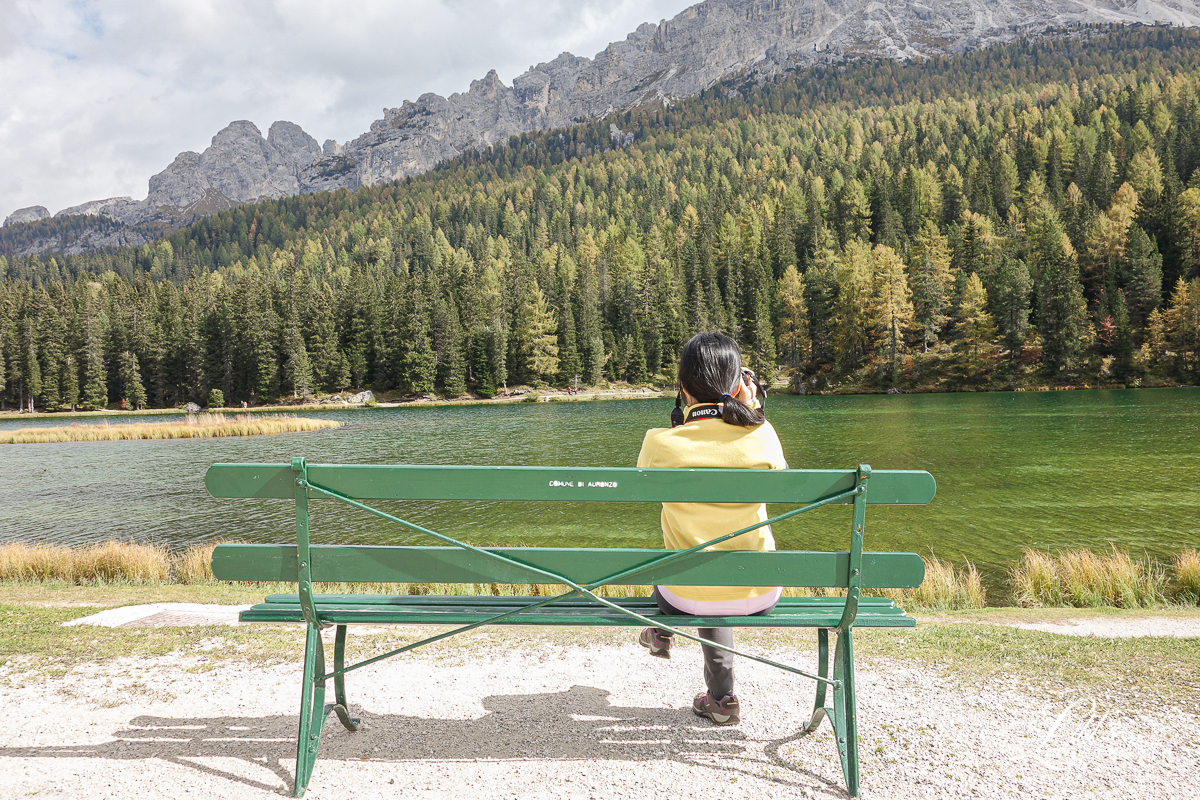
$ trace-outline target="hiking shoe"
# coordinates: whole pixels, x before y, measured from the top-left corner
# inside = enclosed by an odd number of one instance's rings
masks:
[[[721,726],[738,724],[740,720],[740,708],[736,695],[728,695],[719,701],[715,701],[707,691],[696,696],[693,703],[693,711],[698,716],[706,718]]]
[[[657,628],[644,628],[639,635],[639,643],[648,649],[651,655],[657,657],[665,659],[670,659],[670,649],[673,643],[673,636],[663,636]]]

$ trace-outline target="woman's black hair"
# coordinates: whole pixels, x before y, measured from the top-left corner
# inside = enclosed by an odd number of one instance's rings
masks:
[[[733,339],[723,333],[712,332],[696,334],[682,347],[678,369],[678,379],[680,386],[698,403],[723,403],[722,418],[724,422],[745,427],[760,425],[766,420],[761,411],[752,408],[734,397],[742,380],[742,365],[739,347]]]

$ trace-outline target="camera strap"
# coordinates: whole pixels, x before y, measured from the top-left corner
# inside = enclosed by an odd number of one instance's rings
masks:
[[[722,419],[722,411],[719,404],[699,404],[692,407],[687,414],[683,424],[685,424],[697,419]]]

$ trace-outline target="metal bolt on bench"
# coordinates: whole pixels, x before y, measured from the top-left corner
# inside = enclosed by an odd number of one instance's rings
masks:
[[[784,597],[768,616],[686,617],[688,627],[810,627],[818,632],[817,675],[737,649],[707,644],[815,681],[816,704],[804,732],[813,732],[827,715],[834,729],[846,787],[850,797],[860,797],[852,634],[853,627],[912,628],[916,621],[886,598],[861,597],[864,588],[914,588],[924,579],[924,563],[918,554],[862,551],[867,504],[922,505],[932,501],[937,486],[928,472],[888,470],[759,470],[439,466],[310,465],[300,457],[287,464],[216,464],[209,468],[204,483],[213,497],[292,499],[296,507],[296,543],[273,545],[219,545],[212,556],[213,575],[222,580],[297,582],[296,595],[272,595],[240,615],[244,622],[303,622],[307,628],[294,795],[302,797],[310,780],[326,717],[332,710],[347,729],[356,730],[359,722],[348,714],[345,673],[483,625],[655,626],[699,642],[698,636],[674,628],[682,618],[661,615],[651,598],[604,598],[594,592],[605,584],[830,587],[845,589],[845,597]],[[369,506],[364,500],[776,503],[800,506],[756,525],[723,534],[690,550],[595,548],[476,547]],[[847,551],[712,551],[705,548],[818,507],[837,504],[853,506],[851,541]],[[329,498],[439,540],[447,546],[357,546],[309,544],[309,501]],[[568,590],[554,597],[463,597],[312,594],[312,582],[561,584]],[[348,624],[456,625],[453,629],[346,666],[346,629]],[[320,629],[336,625],[332,671],[327,671]],[[829,630],[837,632],[832,676],[829,669]],[[335,703],[325,704],[326,682],[333,679]],[[829,687],[833,689],[833,705],[825,704]]]

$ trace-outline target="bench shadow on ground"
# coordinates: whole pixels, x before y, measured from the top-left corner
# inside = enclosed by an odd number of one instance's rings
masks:
[[[476,719],[446,719],[372,713],[351,704],[351,713],[362,718],[362,730],[347,732],[332,713],[325,727],[315,770],[319,774],[323,760],[364,760],[375,762],[432,761],[574,760],[675,761],[692,766],[703,766],[788,786],[815,785],[832,796],[846,797],[838,775],[821,775],[801,768],[780,755],[780,748],[803,737],[800,731],[774,740],[749,739],[736,727],[718,727],[697,719],[688,708],[671,709],[612,706],[608,690],[576,685],[565,692],[528,695],[494,695],[482,700],[487,713]],[[296,716],[278,716],[185,718],[138,716],[113,733],[113,740],[93,745],[0,747],[0,758],[96,758],[133,761],[154,759],[175,763],[213,777],[289,796],[294,773]],[[282,783],[270,783],[197,760],[233,758],[275,773]],[[822,741],[822,749],[831,748],[829,741]],[[770,765],[774,775],[763,774]]]

